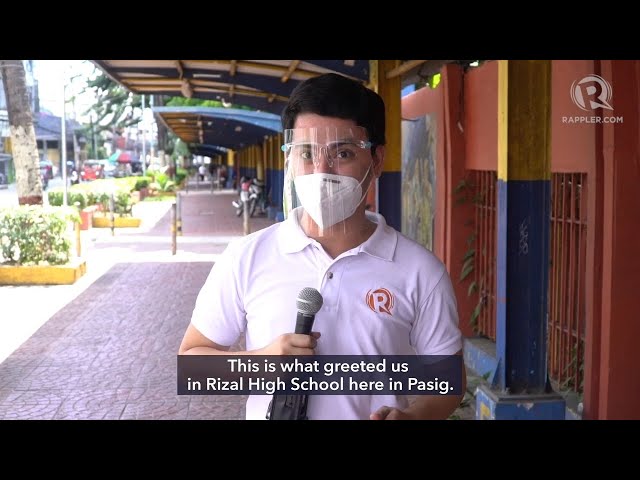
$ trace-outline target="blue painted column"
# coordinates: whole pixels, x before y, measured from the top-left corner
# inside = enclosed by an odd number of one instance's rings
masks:
[[[551,137],[551,61],[500,61],[498,87],[498,144],[497,281],[497,321],[496,344],[497,367],[493,380],[493,389],[481,389],[477,397],[479,418],[516,419],[564,418],[564,401],[548,389],[547,360],[547,332],[550,223]]]
[[[228,177],[227,179],[227,183],[223,188],[227,188],[232,185],[232,181],[235,177],[237,166],[237,159],[234,151],[230,149],[227,152],[227,173]]]

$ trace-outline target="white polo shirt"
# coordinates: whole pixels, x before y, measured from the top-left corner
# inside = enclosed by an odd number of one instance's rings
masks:
[[[462,349],[462,339],[458,324],[457,306],[450,279],[443,264],[427,249],[388,226],[381,215],[367,211],[367,218],[377,224],[377,228],[367,241],[332,260],[318,242],[306,236],[300,227],[295,212],[287,220],[231,242],[214,266],[198,296],[191,322],[203,335],[219,345],[232,345],[244,330],[247,351],[265,347],[281,334],[294,332],[297,294],[305,287],[317,288],[324,300],[321,310],[316,314],[313,329],[322,333],[315,352],[320,355],[451,355]],[[307,411],[309,419],[366,419],[382,405],[404,408],[408,405],[405,397],[390,395],[311,395]],[[271,395],[250,395],[245,413],[247,419],[264,419]]]

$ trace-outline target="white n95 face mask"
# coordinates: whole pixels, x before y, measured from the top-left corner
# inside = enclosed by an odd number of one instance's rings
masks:
[[[302,206],[320,228],[325,229],[352,216],[363,198],[361,182],[352,177],[340,175],[320,173],[297,176],[294,180],[295,190]]]

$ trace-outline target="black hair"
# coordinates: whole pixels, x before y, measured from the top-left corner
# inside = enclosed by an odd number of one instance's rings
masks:
[[[333,73],[329,73],[311,78],[299,84],[292,92],[288,102],[281,115],[283,129],[293,129],[298,114],[311,113],[323,116],[352,120],[359,126],[365,127],[373,146],[385,144],[385,109],[383,100],[378,94],[356,81],[344,76]]]

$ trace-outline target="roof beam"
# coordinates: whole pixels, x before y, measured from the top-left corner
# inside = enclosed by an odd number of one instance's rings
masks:
[[[191,60],[190,63],[202,64],[204,68],[211,66],[214,64],[225,65],[229,65],[230,69],[230,75],[234,75],[241,68],[247,68],[261,70],[265,72],[273,72],[276,76],[281,76],[285,74],[289,68],[283,66],[264,63],[253,62],[249,61],[235,60],[228,61],[222,60],[209,61],[205,60]],[[296,74],[306,78],[317,76],[318,72],[301,69],[296,70]]]
[[[183,96],[187,98],[192,98],[193,94],[193,89],[189,82],[189,79],[184,77],[184,69],[181,60],[176,60],[176,66],[179,76],[179,78],[182,82],[180,90]]]
[[[186,79],[182,79],[182,84],[180,90],[183,96],[187,98],[192,98],[193,94],[193,89],[188,80],[188,79],[184,78]]]
[[[389,71],[386,76],[387,79],[391,79],[400,76],[418,66],[428,61],[429,60],[408,60],[397,67]]]
[[[300,60],[296,60],[292,61],[284,75],[282,76],[281,81],[282,83],[286,83],[289,79],[290,78],[292,73],[296,70],[298,66],[301,62]]]
[[[181,60],[176,60],[175,62],[179,77],[178,78],[182,79],[184,75],[184,69]]]

